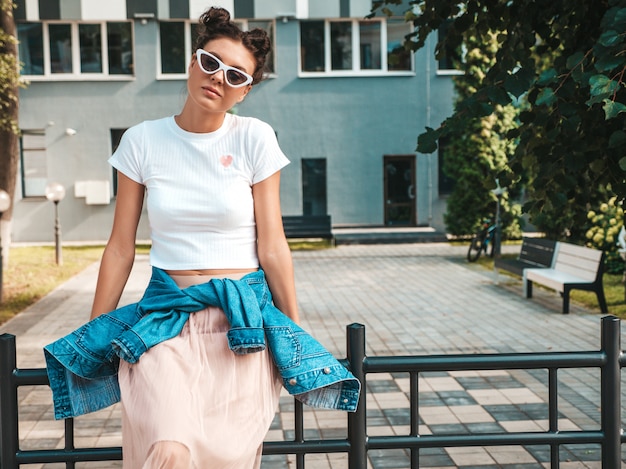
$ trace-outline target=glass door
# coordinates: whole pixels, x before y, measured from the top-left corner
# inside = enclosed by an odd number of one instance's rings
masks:
[[[385,226],[416,226],[415,158],[414,154],[405,156],[384,156],[384,174]]]

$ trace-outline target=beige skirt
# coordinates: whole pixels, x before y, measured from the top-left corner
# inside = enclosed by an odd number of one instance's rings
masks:
[[[226,333],[230,326],[221,308],[211,307],[193,314],[179,335],[152,348],[144,354],[136,364],[120,363],[119,379],[121,389],[123,469],[207,469],[246,469],[260,467],[262,443],[276,412],[281,388],[280,378],[268,351],[236,356],[228,347]],[[180,288],[207,281],[212,277],[202,276],[172,276]]]

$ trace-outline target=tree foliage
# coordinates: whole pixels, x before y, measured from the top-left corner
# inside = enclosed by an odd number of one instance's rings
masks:
[[[624,212],[623,208],[616,197],[612,197],[605,203],[600,204],[596,210],[591,210],[587,213],[588,223],[588,229],[586,233],[586,246],[605,251],[606,255],[605,271],[615,274],[624,272],[624,260],[622,259],[618,250],[618,237],[624,221]]]
[[[17,43],[13,13],[14,6],[11,0],[0,0],[0,189],[7,191],[13,201],[15,188],[18,160],[18,103],[19,71],[17,53]],[[12,210],[6,211],[3,217],[10,218]]]
[[[507,137],[507,133],[516,127],[517,108],[511,105],[496,105],[491,115],[469,119],[462,132],[452,131],[446,140],[444,158],[440,163],[445,174],[455,181],[454,188],[448,199],[447,208],[444,218],[448,233],[455,235],[473,234],[487,217],[495,217],[497,198],[491,190],[496,186],[495,181],[501,173],[510,173],[509,160],[515,148],[514,141]],[[493,32],[484,39],[469,36],[464,44],[465,53],[456,50],[455,57],[464,55],[464,59],[456,61],[455,67],[465,73],[454,78],[455,89],[458,102],[474,94],[482,81],[486,72],[493,64],[497,50],[497,34]],[[521,233],[519,218],[521,209],[510,201],[509,197],[514,191],[516,187],[509,187],[507,192],[501,197],[500,217],[505,237],[519,237]]]
[[[502,174],[501,180],[506,185],[515,177],[525,172],[529,178],[527,200],[524,208],[530,215],[532,221],[553,236],[583,240],[587,209],[614,192],[621,200],[626,194],[625,172],[626,168],[626,0],[410,0],[404,17],[415,26],[415,32],[407,37],[406,47],[415,50],[423,47],[428,36],[446,20],[452,19],[447,36],[437,45],[436,54],[458,47],[471,37],[486,39],[491,31],[499,31],[496,59],[475,92],[457,104],[454,114],[437,129],[428,128],[418,138],[418,151],[428,153],[435,150],[439,139],[463,128],[469,120],[491,115],[498,106],[505,106],[523,98],[529,107],[520,114],[519,126],[507,134],[518,141],[511,163],[512,174]],[[388,5],[403,5],[402,0],[374,1],[374,10],[390,12]]]

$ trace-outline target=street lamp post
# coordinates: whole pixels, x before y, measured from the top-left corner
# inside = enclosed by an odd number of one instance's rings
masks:
[[[618,245],[619,247],[618,251],[621,257],[625,261],[625,266],[623,271],[622,282],[624,286],[624,301],[626,301],[626,231],[623,224],[618,235]]]
[[[2,218],[2,214],[10,208],[11,202],[9,194],[4,190],[0,189],[0,221]],[[1,226],[0,228],[0,303],[2,302],[3,296],[3,259],[3,248],[1,236]]]
[[[496,179],[496,188],[491,191],[497,198],[496,214],[496,218],[495,222],[496,226],[495,252],[494,253],[495,257],[500,257],[501,253],[501,236],[500,215],[501,201],[502,197],[506,190],[500,186],[499,179]]]
[[[46,198],[54,203],[55,207],[55,256],[57,265],[63,265],[61,242],[61,228],[58,210],[58,205],[65,195],[65,187],[59,183],[51,183],[46,186]]]

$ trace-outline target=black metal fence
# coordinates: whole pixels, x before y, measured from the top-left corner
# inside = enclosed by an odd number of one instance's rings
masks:
[[[420,450],[426,448],[519,445],[549,445],[551,468],[559,468],[559,449],[562,444],[599,444],[602,450],[602,468],[609,469],[620,468],[621,445],[624,440],[621,429],[621,388],[620,377],[623,361],[620,340],[620,319],[608,315],[601,320],[601,349],[597,351],[504,354],[368,357],[365,353],[365,327],[357,323],[347,326],[347,359],[344,363],[362,383],[365,391],[367,373],[408,373],[410,377],[410,431],[408,435],[390,436],[368,436],[366,416],[366,400],[363,392],[356,412],[347,415],[347,439],[304,439],[303,405],[296,400],[294,440],[265,442],[263,454],[272,455],[295,454],[297,469],[305,469],[305,455],[313,453],[348,453],[349,469],[365,469],[369,450],[409,449],[411,468],[418,468]],[[549,429],[544,432],[513,432],[469,434],[419,435],[419,399],[418,378],[420,373],[442,371],[485,370],[526,370],[543,369],[548,370],[548,398]],[[119,447],[97,448],[75,448],[73,419],[65,420],[65,449],[33,450],[19,449],[17,390],[19,386],[48,384],[45,369],[16,369],[15,337],[4,333],[0,338],[0,467],[4,469],[18,468],[21,464],[65,462],[67,468],[74,468],[77,462],[120,460],[122,455]],[[600,368],[600,389],[601,421],[599,430],[561,431],[558,426],[558,370],[569,368]]]

